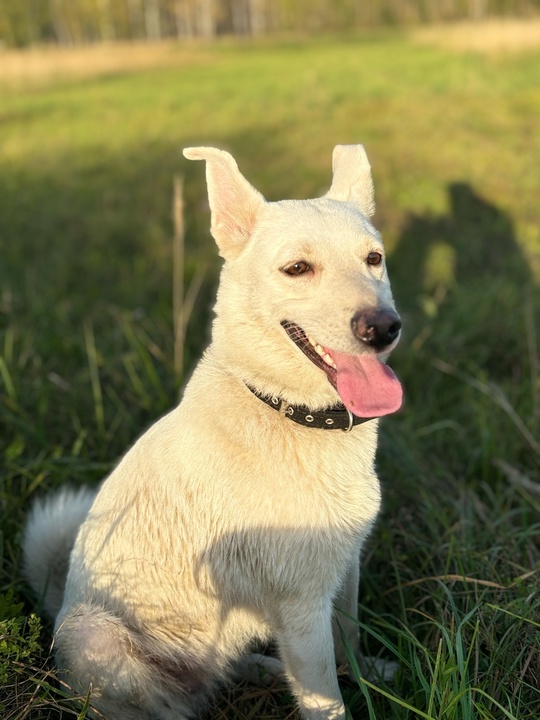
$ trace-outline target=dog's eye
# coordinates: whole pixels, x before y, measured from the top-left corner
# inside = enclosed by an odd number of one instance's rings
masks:
[[[293,276],[298,276],[306,273],[312,270],[311,266],[307,262],[303,261],[299,261],[295,263],[282,269],[284,273]]]
[[[368,264],[374,266],[380,265],[382,261],[383,257],[381,253],[375,251],[369,253],[366,259],[367,263]]]

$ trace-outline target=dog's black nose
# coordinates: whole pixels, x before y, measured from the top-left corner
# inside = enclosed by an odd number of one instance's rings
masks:
[[[351,321],[352,330],[355,337],[378,350],[380,350],[391,344],[397,337],[402,326],[401,320],[395,311],[391,309],[384,309],[372,308],[357,312],[353,317]]]

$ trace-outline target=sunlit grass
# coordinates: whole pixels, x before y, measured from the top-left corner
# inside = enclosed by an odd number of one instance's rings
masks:
[[[514,718],[536,720],[540,716],[538,623],[540,579],[538,574],[540,389],[539,340],[540,231],[538,223],[540,54],[458,53],[413,43],[403,36],[381,33],[311,41],[301,39],[154,47],[92,49],[39,56],[38,71],[17,54],[18,70],[0,69],[0,412],[1,592],[13,587],[28,613],[35,607],[19,574],[20,527],[29,502],[37,494],[66,483],[97,483],[142,430],[176,402],[181,381],[174,372],[172,301],[172,194],[174,174],[186,175],[186,286],[205,264],[203,287],[189,324],[184,359],[188,371],[206,343],[219,262],[209,233],[203,167],[183,161],[181,147],[206,142],[233,150],[243,172],[270,199],[317,196],[330,186],[331,150],[336,143],[365,142],[373,166],[378,204],[376,219],[390,251],[390,273],[406,330],[392,363],[407,388],[404,411],[382,423],[379,464],[385,507],[364,559],[361,626],[365,651],[395,659],[401,667],[394,685],[342,682],[352,718]],[[43,663],[50,640],[48,624],[43,634],[43,658],[15,667],[0,697],[8,717],[60,717],[59,697]],[[241,686],[221,696],[212,718],[291,717],[291,698],[283,687],[261,692]]]

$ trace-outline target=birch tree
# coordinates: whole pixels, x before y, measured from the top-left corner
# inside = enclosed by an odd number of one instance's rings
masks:
[[[214,0],[198,0],[198,25],[199,33],[202,37],[211,38],[215,36],[216,32],[216,23],[215,4]]]
[[[161,40],[162,36],[159,0],[144,0],[144,14],[146,33],[147,40],[157,41]]]

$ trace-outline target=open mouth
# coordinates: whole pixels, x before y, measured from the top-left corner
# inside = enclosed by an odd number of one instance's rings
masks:
[[[324,371],[329,381],[339,395],[346,408],[359,417],[372,418],[394,413],[401,406],[403,393],[401,385],[392,370],[374,353],[351,355],[321,346],[317,341],[307,335],[301,327],[292,321],[285,320],[280,323],[291,340],[315,366]]]
[[[337,372],[336,365],[331,356],[320,344],[306,334],[300,326],[293,322],[289,321],[282,321],[281,325],[295,344],[311,361],[314,364],[325,372],[331,384],[337,389]]]

